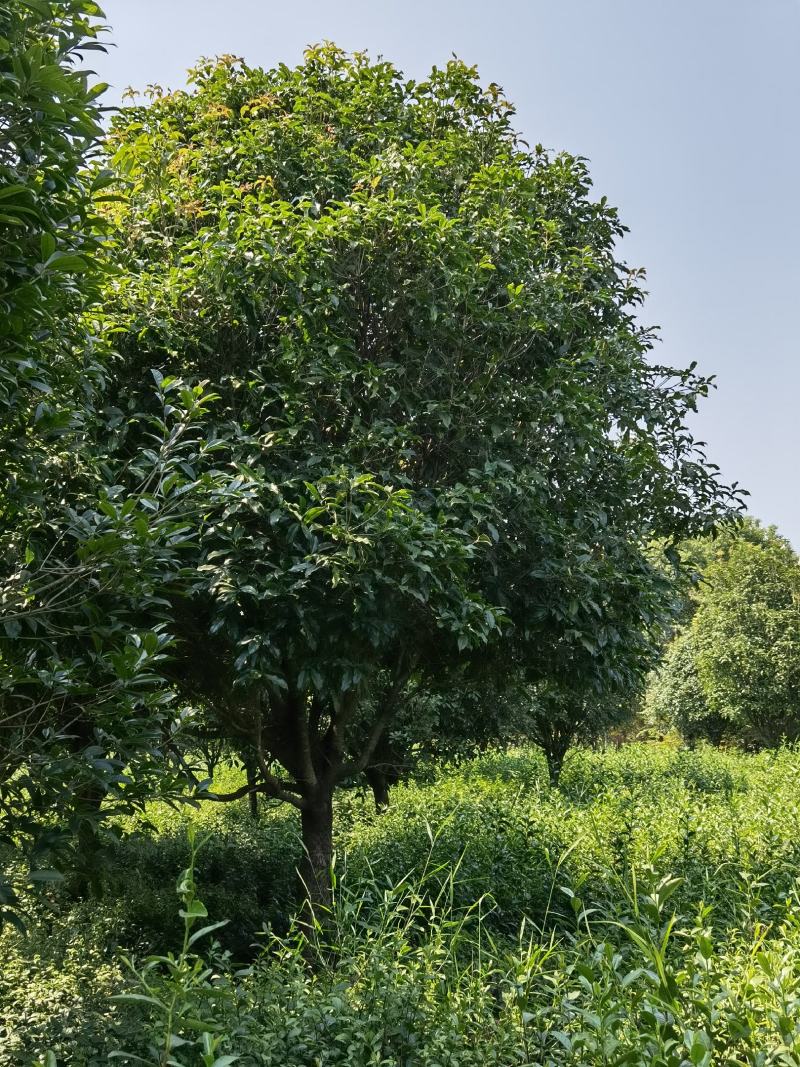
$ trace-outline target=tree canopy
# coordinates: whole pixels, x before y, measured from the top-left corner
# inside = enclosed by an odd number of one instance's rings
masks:
[[[189,599],[173,606],[180,643],[175,679],[256,753],[260,790],[301,808],[314,881],[328,860],[331,794],[337,783],[367,768],[413,677],[417,685],[478,656],[510,656],[540,681],[582,670],[581,685],[601,689],[638,679],[651,662],[665,608],[667,584],[643,551],[647,539],[690,537],[725,519],[737,502],[686,429],[685,420],[710,380],[651,362],[652,332],[638,323],[642,278],[615,258],[624,227],[604,198],[594,200],[585,161],[525,146],[512,126],[513,110],[497,85],[481,88],[475,70],[455,60],[416,83],[389,64],[321,45],[296,68],[253,69],[230,57],[199,64],[189,92],[162,93],[117,115],[109,144],[110,161],[127,199],[108,208],[115,269],[97,315],[97,329],[116,338],[111,401],[122,412],[146,410],[148,372],[208,382],[220,399],[215,411],[215,472],[226,472],[234,497],[197,528],[196,581]],[[124,455],[142,448],[136,431],[123,422],[116,445]]]
[[[711,710],[730,719],[740,733],[758,744],[774,746],[783,739],[794,740],[800,735],[800,566],[791,545],[774,533],[761,545],[745,540],[733,546],[727,558],[711,564],[704,573],[708,586],[692,623],[692,629],[698,675]]]

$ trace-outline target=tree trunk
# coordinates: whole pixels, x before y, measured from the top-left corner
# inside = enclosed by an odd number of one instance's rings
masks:
[[[257,820],[259,812],[258,805],[258,795],[254,790],[248,794],[249,813],[252,819]],[[256,776],[255,769],[249,762],[246,767],[247,783],[249,787],[253,788],[256,783]]]
[[[73,886],[74,894],[80,898],[91,896],[102,897],[102,874],[100,828],[100,812],[105,792],[99,785],[91,784],[78,797],[79,803],[83,805],[86,811],[85,817],[80,821],[77,832],[77,864]]]
[[[383,811],[389,806],[389,786],[388,777],[382,769],[375,767],[365,770],[365,776],[373,794],[376,812],[380,814]]]
[[[558,787],[566,753],[566,749],[548,747],[545,750],[550,785],[553,789]]]
[[[331,873],[333,854],[333,842],[332,838],[333,816],[332,790],[323,796],[313,798],[308,807],[301,809],[302,840],[304,852],[299,868],[299,874],[307,908],[310,913],[309,920],[324,923],[326,910],[330,907],[332,894]]]

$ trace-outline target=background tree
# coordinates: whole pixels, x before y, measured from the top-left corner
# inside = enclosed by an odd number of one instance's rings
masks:
[[[711,711],[731,719],[742,739],[770,747],[800,737],[800,569],[796,555],[788,542],[771,529],[761,545],[745,539],[732,546],[726,559],[713,562],[705,571],[707,586],[692,623],[692,635],[698,675]]]
[[[420,83],[406,80],[392,65],[327,47],[311,49],[298,69],[254,70],[228,57],[198,67],[192,92],[163,94],[118,116],[111,141],[112,164],[130,189],[128,202],[109,209],[120,271],[108,282],[101,327],[115,332],[122,357],[114,372],[117,406],[125,412],[147,405],[140,388],[150,368],[210,382],[220,397],[218,433],[230,443],[217,460],[248,493],[198,529],[197,582],[187,611],[175,612],[184,647],[182,682],[216,711],[225,733],[247,738],[259,761],[258,789],[300,808],[311,893],[324,896],[330,859],[331,807],[335,786],[368,768],[410,685],[429,685],[512,632],[528,669],[545,679],[554,650],[564,663],[581,647],[592,670],[590,686],[639,674],[648,662],[663,604],[663,580],[639,547],[652,537],[686,537],[714,525],[736,504],[685,429],[685,416],[710,384],[693,372],[653,366],[648,358],[652,335],[633,318],[642,295],[637,276],[614,258],[622,227],[605,200],[593,200],[583,160],[526,148],[511,127],[512,109],[496,85],[481,89],[474,70],[455,60]],[[135,455],[141,443],[129,432],[119,446]]]
[[[676,634],[666,649],[663,661],[649,680],[645,702],[645,717],[653,724],[664,730],[676,730],[691,746],[702,739],[718,745],[732,732],[733,724],[727,714],[711,711],[698,673],[695,653],[690,630],[683,630]]]
[[[704,738],[716,744],[728,738],[747,745],[772,746],[799,734],[798,701],[800,574],[796,553],[774,527],[764,528],[750,518],[739,527],[705,543],[696,542],[688,547],[702,578],[684,604],[684,622],[668,648],[662,665],[651,680],[646,701],[650,715],[658,722],[676,727],[689,742]]]
[[[558,786],[567,752],[578,741],[593,743],[602,739],[607,732],[632,720],[636,705],[633,693],[599,693],[591,689],[582,689],[576,681],[559,689],[554,683],[543,685],[532,693],[527,718],[527,728],[525,736],[540,746],[546,758],[550,783],[553,788]]]
[[[505,651],[512,656],[484,657],[453,674],[438,677],[435,689],[428,684],[412,685],[387,736],[376,752],[367,776],[379,810],[389,803],[388,789],[423,761],[462,761],[486,749],[535,742],[544,752],[551,786],[557,787],[567,751],[576,743],[597,743],[613,730],[629,723],[635,716],[642,688],[641,675],[620,671],[616,682],[599,671],[585,647],[568,663],[549,662],[549,674],[541,670],[530,672],[512,662],[514,642],[508,639]]]

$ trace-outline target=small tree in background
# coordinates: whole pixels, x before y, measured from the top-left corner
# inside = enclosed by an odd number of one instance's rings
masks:
[[[557,787],[567,751],[576,743],[594,743],[605,737],[609,732],[630,722],[636,711],[638,691],[594,690],[585,680],[592,672],[569,679],[541,681],[536,685],[529,683],[523,671],[495,674],[488,667],[482,675],[468,670],[440,681],[441,689],[412,687],[366,772],[379,811],[389,803],[389,788],[427,760],[459,761],[473,757],[486,749],[534,742],[545,754],[551,786]]]
[[[646,701],[654,720],[677,728],[689,742],[703,738],[717,744],[726,739],[749,745],[771,746],[800,737],[800,568],[795,551],[772,527],[764,528],[750,519],[737,530],[727,532],[717,540],[692,547],[693,557],[701,559],[702,577],[687,603],[684,618],[688,619],[668,647],[661,667],[652,677]]]
[[[558,786],[567,752],[577,742],[591,743],[601,740],[607,732],[631,721],[635,711],[635,694],[598,693],[592,690],[582,690],[578,684],[560,688],[552,683],[542,686],[531,695],[531,706],[528,712],[525,736],[540,746],[546,758],[550,783],[554,788]]]
[[[771,529],[761,545],[745,539],[731,547],[727,558],[710,564],[705,573],[706,586],[691,628],[697,671],[710,710],[733,721],[739,736],[758,745],[775,746],[784,739],[795,740],[800,736],[800,568],[796,554],[787,541]]]
[[[678,633],[667,647],[663,661],[649,681],[644,708],[645,717],[652,723],[665,730],[676,730],[691,746],[702,739],[718,745],[735,731],[731,718],[710,709],[698,672],[691,632],[685,630]]]

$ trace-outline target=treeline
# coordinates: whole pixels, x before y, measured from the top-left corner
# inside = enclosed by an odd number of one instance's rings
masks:
[[[10,915],[18,888],[59,868],[96,878],[98,831],[104,820],[158,797],[199,802],[268,797],[299,808],[306,856],[303,878],[312,898],[328,897],[333,793],[367,774],[381,804],[388,785],[422,753],[454,754],[524,735],[544,745],[554,778],[575,735],[595,736],[637,699],[673,625],[677,590],[691,568],[675,546],[725,527],[742,509],[739,491],[723,483],[686,426],[710,379],[652,361],[652,331],[639,324],[643,276],[617,258],[624,227],[605,198],[595,198],[584,159],[528,146],[513,128],[513,109],[497,85],[480,86],[475,69],[454,60],[411,82],[390,64],[329,46],[310,48],[300,66],[260,70],[226,56],[195,68],[188,91],[161,92],[116,112],[104,134],[100,93],[84,63],[98,43],[100,11],[91,0],[0,1],[0,309],[2,633],[0,637],[0,834],[15,851],[3,898]],[[247,784],[224,795],[214,791],[206,769],[225,752],[247,767]]]

